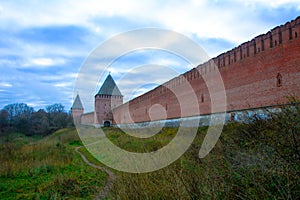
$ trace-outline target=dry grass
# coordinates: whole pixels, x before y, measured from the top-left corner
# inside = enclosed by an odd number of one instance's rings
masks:
[[[210,154],[203,159],[198,159],[198,153],[207,130],[207,126],[200,128],[193,143],[185,154],[169,166],[154,172],[141,174],[132,174],[120,172],[115,172],[118,177],[108,199],[297,199],[300,195],[300,162],[299,158],[300,130],[300,112],[299,104],[289,109],[283,110],[283,112],[266,121],[257,119],[248,124],[229,124],[224,127],[222,135]],[[86,166],[78,155],[74,153],[74,146],[82,145],[74,130],[72,131],[65,129],[54,134],[46,140],[39,142],[20,137],[17,142],[11,138],[6,141],[2,141],[0,147],[0,193],[1,199],[92,199],[106,180],[106,175],[99,171]],[[159,133],[152,137],[145,139],[141,139],[129,136],[117,128],[105,128],[106,135],[113,143],[122,148],[134,152],[149,152],[154,151],[168,144],[175,136],[177,129],[173,128],[165,128]],[[79,151],[84,153],[88,159],[98,165],[102,165],[83,148]],[[87,127],[88,134],[94,132]]]
[[[13,141],[7,142],[0,145],[0,193],[1,199],[89,199],[93,199],[97,194],[106,180],[106,174],[99,170],[91,168],[84,163],[79,155],[75,153],[73,145],[78,145],[79,139],[75,130],[66,129],[57,133],[45,140],[28,144],[16,143]]]
[[[225,127],[220,139],[217,144],[209,155],[203,159],[198,159],[198,153],[206,131],[206,128],[199,129],[197,136],[188,151],[177,161],[165,168],[151,173],[137,174],[132,174],[117,172],[118,178],[114,189],[111,194],[111,199],[295,199],[300,196],[300,164],[298,159],[292,159],[295,154],[292,154],[294,146],[288,145],[285,141],[283,146],[278,147],[279,143],[286,139],[277,135],[282,133],[269,129],[269,125],[274,122],[253,122],[257,124],[230,124]],[[158,134],[155,140],[154,139],[143,141],[140,146],[138,144],[140,140],[133,139],[132,147],[128,141],[132,137],[125,139],[126,135],[119,131],[110,129],[107,133],[108,137],[121,147],[125,147],[129,150],[133,151],[138,149],[142,152],[148,152],[150,148],[144,143],[154,140],[160,146],[173,137],[177,130],[175,129],[167,129],[163,131],[169,133],[165,136]],[[248,131],[252,131],[257,128],[257,135],[252,135]],[[163,142],[158,141],[161,137]],[[264,126],[260,123],[266,123]]]

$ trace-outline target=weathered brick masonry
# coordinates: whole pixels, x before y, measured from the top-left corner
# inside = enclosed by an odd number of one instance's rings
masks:
[[[113,109],[113,114],[114,122],[119,124],[128,123],[149,121],[149,108],[156,104],[160,105],[166,110],[167,118],[169,119],[181,117],[179,102],[176,96],[167,87],[180,92],[179,94],[187,97],[193,92],[197,95],[197,99],[200,109],[198,115],[211,114],[211,108],[210,95],[207,87],[202,77],[209,77],[218,68],[224,83],[227,99],[227,111],[232,112],[240,110],[280,105],[288,102],[286,96],[300,96],[300,27],[300,16],[297,19],[275,28],[265,34],[256,37],[250,41],[246,42],[231,50],[216,57],[205,63],[200,65],[193,69],[134,99]],[[184,90],[184,77],[191,84],[193,91],[188,91]],[[189,105],[191,110],[192,115],[196,115],[192,110],[194,105]],[[155,119],[159,119],[161,115],[157,115]]]

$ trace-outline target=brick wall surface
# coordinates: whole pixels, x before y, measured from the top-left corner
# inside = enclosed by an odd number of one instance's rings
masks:
[[[75,123],[76,125],[81,123],[81,115],[83,114],[84,110],[82,109],[71,109],[71,113],[73,118],[74,125]]]
[[[111,121],[113,120],[113,116],[111,110],[123,104],[123,97],[121,96],[102,95],[101,95],[96,95],[95,98],[95,107],[96,115],[94,121],[95,124],[103,124],[105,120],[106,121]]]
[[[87,113],[82,115],[81,118],[81,124],[90,125],[94,124],[94,112],[90,112],[92,113]]]
[[[287,96],[300,96],[300,16],[297,19],[275,28],[265,34],[259,36],[248,42],[244,43],[233,49],[216,57],[205,63],[200,65],[193,69],[134,99],[113,109],[113,113],[114,123],[122,124],[162,119],[165,117],[169,119],[182,117],[184,115],[191,116],[211,113],[211,103],[210,94],[204,80],[214,81],[215,70],[219,69],[225,88],[227,100],[226,108],[228,112],[238,110],[268,106],[272,106],[287,103]],[[184,79],[192,86],[193,90],[187,89],[187,85]],[[197,96],[197,103],[191,101],[193,95]],[[183,107],[189,113],[181,113]]]

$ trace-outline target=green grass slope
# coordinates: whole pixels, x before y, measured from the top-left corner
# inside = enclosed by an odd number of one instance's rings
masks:
[[[14,134],[15,137],[10,136],[9,141],[4,138],[0,138],[1,142],[0,147],[0,195],[1,199],[93,199],[97,194],[105,182],[107,174],[97,169],[92,168],[84,163],[79,155],[74,150],[75,146],[80,146],[81,144],[75,129],[63,129],[56,132],[50,136],[44,139],[27,137],[20,134]]]
[[[276,127],[279,121],[272,120],[266,121],[258,120],[253,123],[247,124],[229,124],[224,127],[223,132],[218,142],[210,154],[203,159],[199,159],[198,154],[207,129],[204,127],[198,130],[198,133],[193,143],[185,154],[177,161],[165,168],[151,173],[139,174],[132,174],[117,172],[118,178],[113,191],[111,193],[111,199],[228,199],[297,199],[300,195],[300,157],[298,157],[300,141],[300,136],[298,126],[300,121],[294,122],[292,121],[284,123],[285,126],[292,125],[284,131],[280,126]],[[107,135],[115,144],[129,151],[149,152],[154,149],[158,149],[166,144],[173,138],[178,130],[169,128],[163,130],[154,137],[142,140],[133,138],[117,130],[107,130]],[[134,141],[128,143],[129,139]]]
[[[222,134],[213,150],[203,159],[199,159],[198,154],[208,127],[202,127],[198,129],[197,135],[190,147],[179,159],[170,165],[155,172],[140,174],[132,174],[115,171],[117,179],[109,195],[108,199],[258,199],[299,199],[300,192],[300,104],[286,108],[279,114],[274,114],[269,120],[261,120],[257,118],[251,118],[252,123],[244,124],[232,123],[224,126]],[[0,199],[94,199],[107,179],[106,174],[85,164],[79,155],[73,150],[77,146],[82,145],[75,129],[62,129],[46,138],[28,138],[19,134],[0,138]],[[136,138],[128,135],[116,128],[104,128],[106,135],[113,143],[121,148],[131,152],[151,152],[166,146],[175,136],[178,129],[174,128],[164,128],[156,135],[146,139]],[[102,165],[84,148],[80,148],[80,152],[84,153],[87,158],[96,165]],[[90,127],[82,127],[90,134],[97,133],[97,129]],[[93,140],[98,134],[88,136]],[[149,131],[139,129],[135,131]],[[189,129],[183,130],[188,133]]]

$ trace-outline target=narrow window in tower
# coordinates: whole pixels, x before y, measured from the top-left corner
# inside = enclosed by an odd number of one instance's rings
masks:
[[[201,94],[201,103],[205,102],[204,101],[204,96],[205,95]]]
[[[247,46],[247,57],[249,57],[249,46]]]
[[[264,40],[261,40],[261,50],[264,51]]]
[[[242,48],[240,48],[240,60],[242,60],[243,54],[242,56],[243,52],[242,54]]]
[[[236,62],[236,52],[234,52],[234,62]]]
[[[295,34],[295,38],[299,37],[298,36],[296,31]]]
[[[292,28],[290,26],[289,31],[289,39],[292,40]]]
[[[277,87],[281,87],[282,85],[282,77],[280,73],[278,73],[276,79],[277,80],[276,85]]]
[[[270,48],[274,47],[273,46],[273,39],[271,33],[270,35]]]
[[[166,112],[168,109],[168,105],[166,103],[165,108]]]
[[[279,44],[282,44],[282,32],[280,30],[279,35]]]

